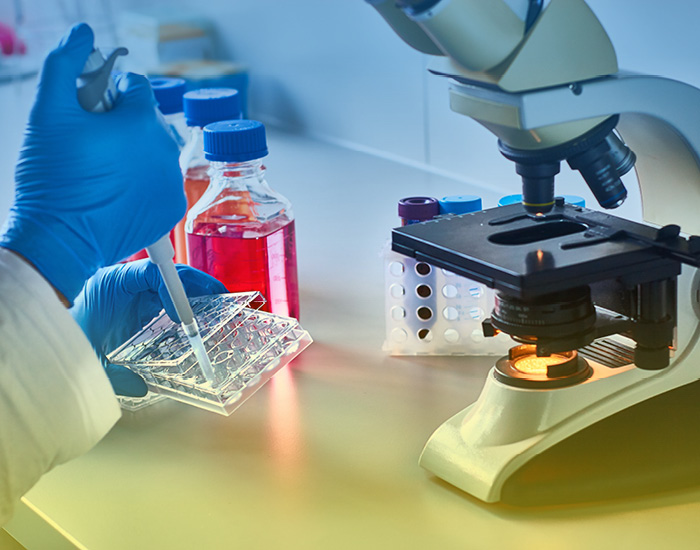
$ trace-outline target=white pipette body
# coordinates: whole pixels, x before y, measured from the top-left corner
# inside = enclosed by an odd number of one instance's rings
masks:
[[[214,384],[216,379],[215,374],[204,347],[197,324],[180,278],[177,271],[173,260],[175,253],[168,233],[154,244],[146,248],[149,257],[158,267],[176,311],[180,319],[183,329],[189,340],[204,376],[208,382]]]

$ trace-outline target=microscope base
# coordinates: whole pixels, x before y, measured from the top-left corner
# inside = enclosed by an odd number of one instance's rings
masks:
[[[560,442],[603,419],[652,397],[697,380],[699,375],[691,368],[698,358],[693,362],[691,353],[681,364],[677,362],[664,371],[644,371],[631,366],[613,370],[593,362],[594,375],[587,381],[574,387],[549,390],[527,390],[504,385],[495,378],[492,369],[479,400],[441,425],[427,442],[419,461],[422,467],[462,490],[487,503],[500,502],[503,484],[529,461]]]

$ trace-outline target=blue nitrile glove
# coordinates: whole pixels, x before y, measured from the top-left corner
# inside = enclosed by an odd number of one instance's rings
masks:
[[[45,60],[34,105],[31,112],[17,166],[15,199],[6,224],[0,232],[0,245],[24,256],[70,303],[79,292],[85,281],[101,267],[111,265],[152,244],[169,231],[184,215],[186,206],[176,144],[157,117],[154,97],[147,78],[133,74],[123,74],[117,83],[120,94],[112,110],[104,113],[85,112],[77,101],[76,81],[93,46],[93,31],[85,24],[75,25]]]
[[[157,267],[148,258],[101,269],[87,281],[70,311],[86,335],[104,365],[115,392],[120,395],[138,397],[147,394],[146,384],[139,376],[123,366],[111,365],[105,356],[126,341],[155,317],[164,306],[167,313],[175,322],[179,321]],[[184,265],[177,265],[177,269],[188,296],[193,297],[227,292],[224,285],[206,273]]]

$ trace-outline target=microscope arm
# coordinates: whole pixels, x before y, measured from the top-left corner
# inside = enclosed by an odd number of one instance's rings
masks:
[[[554,205],[554,178],[565,159],[573,169],[579,170],[603,208],[616,208],[625,200],[626,191],[619,177],[633,166],[634,157],[615,136],[616,114],[555,124],[549,127],[527,131],[513,125],[509,105],[490,100],[490,95],[509,94],[516,100],[518,95],[534,90],[572,86],[575,90],[585,82],[617,73],[618,67],[614,49],[606,32],[584,0],[551,0],[544,10],[538,0],[398,0],[367,0],[381,13],[404,40],[426,53],[440,53],[431,64],[431,71],[463,84],[471,84],[482,101],[452,103],[451,108],[478,121],[498,137],[501,153],[516,164],[516,171],[523,179],[523,205],[532,215],[548,212]]]
[[[394,0],[365,0],[368,4],[372,5],[402,40],[411,47],[423,53],[435,56],[443,56],[445,55],[426,33],[414,22],[395,4]]]
[[[487,71],[502,62],[514,51],[525,35],[529,4],[540,5],[540,1],[520,0],[491,0],[487,2],[480,0],[391,0],[367,0],[382,16],[406,43],[424,53],[441,56],[449,56],[466,69],[472,71]]]
[[[433,72],[455,78],[491,84],[510,92],[514,92],[570,83],[615,73],[618,68],[614,49],[605,31],[584,0],[552,0],[543,11],[541,0],[365,0],[375,8],[405,42],[417,50],[437,57]]]

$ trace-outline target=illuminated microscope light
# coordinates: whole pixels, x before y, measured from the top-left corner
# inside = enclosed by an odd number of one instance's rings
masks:
[[[495,376],[501,382],[507,385],[523,388],[538,389],[549,389],[573,385],[584,381],[592,374],[592,370],[586,361],[575,351],[560,352],[544,357],[537,357],[536,352],[536,345],[525,344],[511,348],[507,357],[501,358],[496,364]]]
[[[546,357],[539,357],[535,355],[528,354],[517,358],[513,362],[513,367],[524,374],[531,375],[542,375],[546,376],[550,367],[557,366],[567,362],[571,360],[571,356],[564,354],[556,354]]]

